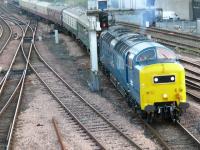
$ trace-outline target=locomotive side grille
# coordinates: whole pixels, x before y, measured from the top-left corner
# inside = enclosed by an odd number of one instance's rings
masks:
[[[121,54],[127,50],[128,50],[129,46],[130,45],[128,45],[122,41],[119,41],[116,45],[114,49]]]
[[[114,38],[114,36],[113,36],[109,33],[108,32],[104,35],[103,39],[109,44]]]
[[[148,40],[147,37],[146,37],[142,35],[143,36],[139,35],[135,35],[137,36],[133,36],[128,39],[128,40],[133,41],[139,41],[144,40]]]

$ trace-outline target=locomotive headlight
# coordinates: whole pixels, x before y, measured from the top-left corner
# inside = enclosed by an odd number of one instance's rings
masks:
[[[168,98],[168,95],[167,94],[163,94],[163,98],[166,99]]]
[[[175,78],[173,75],[170,79],[171,79],[172,82],[173,80],[174,82]]]
[[[154,82],[158,82],[158,78],[155,77],[154,80]]]

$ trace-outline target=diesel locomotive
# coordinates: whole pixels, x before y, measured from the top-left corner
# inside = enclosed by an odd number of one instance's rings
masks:
[[[185,72],[183,66],[178,61],[174,52],[168,48],[158,43],[152,41],[148,39],[143,35],[135,33],[128,29],[120,26],[112,26],[102,32],[98,38],[98,50],[100,63],[113,82],[122,94],[127,97],[128,103],[150,121],[155,115],[167,117],[177,120],[183,111],[185,111],[189,106],[186,100]],[[76,7],[72,8],[61,5],[52,5],[51,3],[38,1],[20,0],[19,4],[21,8],[27,11],[46,19],[58,25],[63,27],[81,42],[89,50],[89,36],[88,31],[89,23],[85,12],[80,8]]]
[[[183,66],[177,61],[177,58],[174,52],[168,48],[158,43],[156,43],[148,39],[144,36],[136,33],[134,33],[130,30],[123,27],[117,26],[113,26],[103,32],[102,33],[99,39],[99,55],[100,61],[106,71],[115,85],[123,95],[127,96],[128,101],[131,106],[140,111],[142,115],[147,117],[148,121],[151,121],[155,115],[161,115],[159,116],[169,117],[174,120],[177,120],[181,114],[181,112],[185,111],[189,106],[186,100],[186,96],[185,73]]]

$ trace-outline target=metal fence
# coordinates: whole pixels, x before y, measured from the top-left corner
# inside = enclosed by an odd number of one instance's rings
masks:
[[[181,21],[165,20],[161,22],[157,22],[156,25],[156,27],[166,29],[177,31],[183,32],[187,32],[196,34],[198,33],[197,30],[197,21],[185,21],[185,20],[183,21],[179,20]]]

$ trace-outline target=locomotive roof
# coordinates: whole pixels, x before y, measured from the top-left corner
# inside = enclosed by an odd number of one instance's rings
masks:
[[[101,35],[103,35],[103,39],[110,44],[113,41],[111,40],[115,40],[114,50],[123,55],[124,54],[125,54],[129,51],[134,54],[136,54],[145,49],[151,47],[165,47],[162,45],[149,40],[146,36],[136,33],[135,33],[129,29],[127,29],[121,26],[113,26],[108,29],[108,31],[106,31]]]

